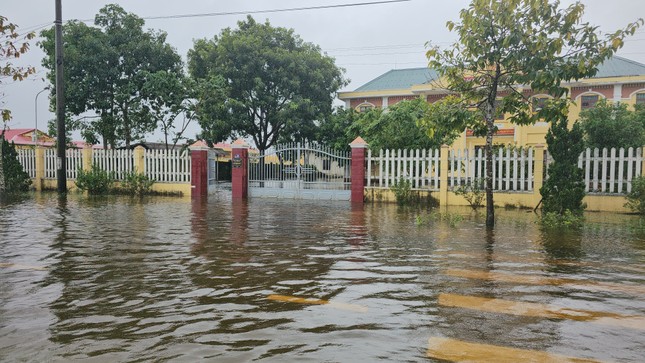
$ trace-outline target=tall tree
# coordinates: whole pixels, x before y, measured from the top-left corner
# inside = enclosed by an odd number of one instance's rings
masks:
[[[0,15],[0,87],[8,81],[21,81],[35,72],[35,67],[16,66],[11,62],[18,58],[29,50],[29,42],[35,35],[32,31],[22,35],[17,32],[18,27],[15,23],[10,23],[6,17]],[[5,171],[8,166],[4,164],[7,157],[5,154],[5,144],[4,135],[5,123],[11,119],[11,111],[4,108],[4,93],[2,88],[0,88],[0,110],[2,122],[2,128],[0,128],[0,160],[0,193],[4,192],[7,187],[7,183]]]
[[[101,140],[104,145],[114,147],[123,142],[127,147],[133,141],[154,130],[157,124],[144,106],[145,100],[141,92],[146,79],[145,72],[153,73],[162,71],[181,74],[182,70],[181,58],[177,53],[166,41],[167,34],[161,31],[143,30],[144,20],[132,13],[128,13],[118,5],[111,4],[103,7],[95,17],[94,26],[89,26],[77,21],[65,23],[63,36],[65,51],[66,114],[77,116],[89,111],[93,112],[99,117],[86,119],[82,126],[84,137],[93,142]],[[42,32],[43,40],[40,44],[46,54],[42,64],[49,70],[48,78],[54,83],[54,30],[50,29]]]
[[[634,110],[630,110],[625,103],[618,103],[608,102],[604,99],[597,102],[593,108],[582,111],[580,115],[580,123],[584,132],[585,142],[586,146],[590,148],[618,148],[622,147],[627,148],[631,147],[638,148],[645,145],[645,105],[637,104]]]
[[[516,124],[530,124],[541,119],[550,120],[552,116],[563,112],[557,107],[567,107],[566,103],[554,102],[536,112],[531,109],[530,97],[532,93],[547,93],[558,99],[566,98],[567,90],[562,83],[567,81],[590,77],[596,74],[598,65],[611,56],[623,45],[623,38],[634,33],[643,23],[642,19],[629,25],[625,28],[601,37],[597,28],[581,21],[585,6],[577,2],[564,9],[560,9],[560,1],[538,0],[472,0],[468,8],[461,10],[459,23],[447,22],[448,29],[456,31],[459,37],[458,42],[442,52],[436,46],[427,52],[431,67],[436,68],[444,76],[445,88],[460,94],[464,107],[477,109],[483,117],[479,122],[485,131],[486,143],[485,147],[487,172],[485,178],[487,216],[486,225],[491,228],[495,224],[492,180],[493,136],[496,130],[495,117],[501,113],[509,115],[510,121]]]
[[[271,26],[269,22],[262,24],[249,17],[244,21],[239,21],[237,29],[225,29],[211,40],[197,40],[188,54],[189,72],[194,79],[199,80],[217,76],[223,77],[227,91],[225,113],[217,112],[211,117],[199,118],[205,136],[227,137],[229,132],[236,136],[251,137],[257,148],[263,151],[270,147],[285,133],[302,127],[307,128],[316,120],[322,119],[332,111],[332,102],[338,89],[346,84],[342,70],[335,65],[334,59],[323,54],[318,46],[305,42],[291,29]],[[211,139],[214,143],[222,139]]]

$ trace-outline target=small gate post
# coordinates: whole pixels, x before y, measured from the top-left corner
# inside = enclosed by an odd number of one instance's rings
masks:
[[[241,199],[247,198],[248,194],[248,150],[249,146],[241,139],[237,139],[232,145],[231,157],[232,165],[232,198]]]
[[[364,199],[365,177],[366,174],[365,169],[366,151],[369,145],[359,136],[349,144],[352,152],[351,157],[351,194],[350,201],[353,203],[363,203]]]
[[[206,197],[208,194],[208,146],[202,141],[198,141],[189,147],[191,155],[191,197]]]

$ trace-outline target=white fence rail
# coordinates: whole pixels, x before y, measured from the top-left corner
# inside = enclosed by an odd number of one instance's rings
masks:
[[[78,149],[70,149],[66,151],[66,159],[67,163],[66,178],[71,179],[76,179],[78,169],[82,167],[82,151]],[[57,151],[54,149],[44,149],[45,161],[45,178],[52,179],[57,179]]]
[[[132,150],[127,150],[107,149],[105,150],[94,150],[92,154],[92,164],[103,170],[113,173],[114,178],[118,180],[124,179],[125,175],[133,170],[134,170],[134,154]]]
[[[174,182],[181,183],[190,182],[191,166],[189,151],[187,150],[147,150],[144,155],[145,174],[150,178],[158,182]]]
[[[390,188],[402,178],[410,181],[412,189],[439,191],[441,158],[440,150],[380,150],[376,154],[369,150],[367,164],[367,187]],[[631,191],[631,183],[634,178],[643,175],[643,148],[615,149],[587,149],[579,157],[578,166],[582,169],[587,193],[625,194]],[[534,192],[535,152],[534,148],[504,148],[496,150],[493,159],[493,186],[495,191],[512,192]],[[447,180],[449,189],[462,185],[475,183],[485,178],[486,172],[485,157],[482,149],[472,150],[450,149],[448,155]],[[547,152],[544,171],[551,160]]]
[[[583,171],[585,182],[586,192],[593,193],[625,194],[631,191],[631,182],[636,177],[642,175],[643,155],[642,148],[630,148],[626,149],[622,148],[618,149],[587,149],[579,156],[578,165]]]
[[[28,173],[30,178],[36,178],[36,158],[35,149],[17,149],[17,156],[18,160],[23,167],[23,170]]]
[[[402,150],[379,150],[378,155],[374,155],[371,150],[368,150],[367,173],[367,186],[388,188],[395,184],[402,178],[410,180],[413,189],[439,190],[439,178],[440,150]]]

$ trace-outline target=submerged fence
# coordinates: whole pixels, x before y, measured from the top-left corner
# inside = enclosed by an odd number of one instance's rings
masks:
[[[486,174],[485,155],[482,148],[474,150],[445,148],[430,150],[380,150],[375,153],[368,150],[367,167],[367,186],[373,188],[389,188],[403,179],[408,180],[414,190],[439,191],[443,179],[447,184],[449,189],[462,185],[481,183]],[[579,157],[578,165],[583,171],[586,193],[625,194],[631,191],[631,181],[643,173],[643,148],[614,149],[587,149]],[[508,192],[534,192],[537,154],[535,148],[519,148],[511,147],[495,149],[493,156],[493,186],[495,191]],[[538,159],[543,160],[545,176],[548,177],[547,166],[553,160],[541,147],[540,150],[546,154]],[[447,174],[447,178],[443,178],[442,170]]]
[[[92,164],[112,174],[115,180],[123,180],[127,174],[135,172],[144,174],[156,182],[167,183],[191,183],[191,160],[188,150],[146,150],[142,148],[133,150],[114,150],[70,149],[66,151],[66,159],[67,165],[66,178],[74,181],[78,175],[78,170],[90,170]],[[56,179],[57,167],[56,149],[18,149],[18,160],[31,178],[37,178],[40,170],[43,179]]]

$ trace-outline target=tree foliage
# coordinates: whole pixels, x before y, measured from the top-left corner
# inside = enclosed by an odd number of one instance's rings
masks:
[[[639,148],[645,145],[645,105],[639,104],[635,106],[635,110],[629,110],[627,104],[608,102],[604,99],[596,103],[594,108],[583,110],[580,115],[580,121],[584,134],[586,146],[592,148],[628,148],[630,147]]]
[[[174,74],[180,77],[182,70],[181,58],[177,53],[166,41],[166,33],[159,31],[143,30],[144,20],[132,13],[128,13],[118,5],[113,4],[103,7],[95,17],[94,26],[89,26],[79,21],[69,21],[63,28],[63,36],[65,60],[65,84],[66,114],[78,116],[86,112],[93,112],[99,117],[87,118],[79,125],[86,140],[95,143],[101,140],[104,145],[114,147],[123,142],[127,147],[133,141],[154,130],[158,121],[151,113],[142,92],[147,75],[162,72]],[[43,40],[40,44],[46,54],[42,64],[49,70],[48,77],[51,83],[55,83],[55,35],[53,28],[42,32]],[[71,124],[68,128],[78,126]]]
[[[539,0],[472,0],[469,7],[460,11],[460,23],[448,22],[447,27],[458,34],[459,39],[452,47],[442,51],[433,46],[427,53],[431,67],[436,68],[444,78],[446,88],[461,95],[465,107],[477,109],[483,117],[479,121],[481,129],[485,129],[487,174],[485,179],[487,212],[486,225],[491,227],[495,224],[492,183],[492,154],[493,136],[496,130],[494,122],[495,116],[504,113],[508,115],[510,121],[516,124],[530,124],[541,119],[549,121],[563,111],[558,107],[566,107],[562,102],[555,102],[537,111],[531,108],[530,97],[532,93],[546,93],[557,99],[565,98],[567,90],[562,83],[571,80],[591,77],[596,74],[598,65],[611,56],[623,45],[623,38],[634,33],[643,22],[642,18],[622,29],[601,37],[595,27],[581,21],[585,6],[577,2],[562,10],[559,1]]]
[[[35,33],[31,32],[24,34],[19,34],[17,30],[18,26],[14,23],[10,23],[6,17],[0,15],[0,86],[8,81],[21,81],[35,72],[35,67],[16,66],[11,62],[18,58],[29,50],[29,41],[35,37]],[[11,114],[10,110],[4,108],[0,108],[3,123],[11,119]],[[0,105],[4,104],[3,103],[4,94],[0,88]]]
[[[578,168],[578,159],[584,148],[583,133],[579,123],[575,122],[570,130],[567,125],[568,121],[566,113],[561,113],[557,119],[553,121],[546,136],[547,146],[553,161],[548,166],[548,177],[540,190],[545,214],[552,213],[563,216],[567,213],[571,213],[575,215],[580,215],[584,209],[583,200],[585,193],[582,169]]]
[[[199,120],[204,136],[209,137],[211,142],[217,142],[231,135],[252,138],[259,150],[266,150],[282,137],[312,138],[315,122],[323,119],[331,113],[333,100],[338,89],[346,84],[342,70],[335,65],[334,59],[323,54],[318,46],[305,42],[291,29],[271,26],[270,22],[258,23],[250,16],[244,21],[239,21],[237,29],[226,28],[217,36],[210,40],[203,39],[197,40],[188,55],[189,72],[194,79],[202,80],[219,76],[224,79],[226,92],[225,107],[214,110],[211,116],[203,115]]]
[[[31,180],[28,174],[24,170],[17,158],[17,152],[14,144],[4,139],[3,135],[4,131],[0,131],[0,157],[3,157],[0,161],[0,172],[4,177],[4,181],[0,181],[0,194],[9,193],[23,192],[28,191],[31,184]]]

